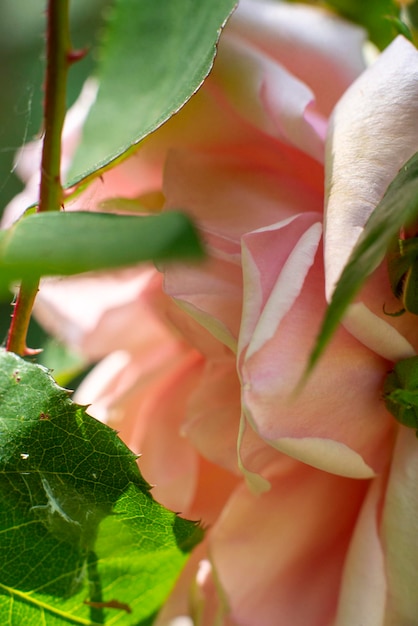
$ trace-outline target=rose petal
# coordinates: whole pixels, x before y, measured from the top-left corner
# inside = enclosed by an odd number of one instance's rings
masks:
[[[302,289],[305,278],[314,261],[322,232],[322,227],[317,214],[302,214],[293,218],[250,233],[243,237],[244,307],[240,338],[241,349],[246,348],[245,359],[249,358],[274,336],[284,316],[289,312]],[[278,231],[282,230],[286,233],[278,238]],[[276,245],[280,238],[280,246]]]
[[[381,54],[377,61],[360,76],[346,92],[337,105],[332,116],[327,147],[326,187],[327,191],[325,250],[326,294],[329,299],[353,247],[357,241],[369,216],[382,197],[387,187],[405,161],[413,155],[418,145],[418,126],[416,122],[418,114],[418,52],[412,44],[400,36]]]
[[[379,524],[382,495],[386,484],[386,477],[378,477],[371,485],[356,524],[345,564],[338,607],[337,619],[334,626],[352,626],[357,623],[369,626],[380,626],[385,623],[386,579],[384,557],[379,534]]]
[[[343,560],[354,522],[367,484],[360,481],[351,481],[320,472],[288,459],[286,464],[280,464],[280,471],[269,476],[272,487],[270,491],[260,496],[253,496],[244,485],[235,491],[210,535],[210,552],[216,575],[227,595],[232,619],[242,626],[277,623],[278,615],[281,622],[295,626],[322,626],[331,625],[335,610]]]
[[[254,349],[246,354],[243,346],[240,357],[239,368],[242,384],[242,400],[246,417],[262,438],[276,448],[325,470],[355,477],[368,477],[385,466],[392,441],[391,431],[393,423],[381,399],[382,380],[389,368],[383,360],[366,349],[341,328],[337,333],[334,340],[301,392],[295,397],[295,390],[305,367],[322,319],[325,303],[321,290],[323,279],[321,258],[317,255],[300,292],[288,313],[281,317],[280,308],[274,300],[282,295],[276,285],[280,279],[280,269],[270,274],[265,269],[271,262],[272,251],[292,246],[296,251],[295,234],[287,227],[269,231],[259,231],[246,238],[246,244],[257,270],[247,275],[245,280],[251,283],[246,293],[257,294],[262,290],[263,295],[254,299],[256,312],[260,305],[270,313],[263,318],[262,313],[252,314],[252,298],[244,298],[244,307],[249,309],[248,318],[264,321],[265,327],[255,331],[260,338],[254,345]],[[262,285],[266,281],[271,281],[268,289]],[[244,310],[243,320],[248,319]],[[304,256],[303,246],[299,252]],[[274,302],[270,307],[269,298]],[[297,224],[296,219],[290,226]]]
[[[116,349],[133,350],[143,336],[142,327],[137,324],[137,320],[146,317],[148,337],[163,332],[154,317],[148,314],[141,296],[155,274],[155,269],[144,266],[141,270],[135,269],[122,270],[111,273],[95,274],[64,279],[52,279],[43,281],[37,300],[35,311],[38,318],[49,332],[74,348],[81,350],[93,361]]]
[[[238,146],[236,154],[209,155],[177,152],[170,155],[166,168],[164,189],[169,207],[182,207],[198,220],[208,241],[212,259],[198,267],[168,266],[165,272],[165,291],[180,302],[182,306],[224,343],[234,349],[238,338],[242,301],[240,258],[241,237],[244,233],[287,218],[302,206],[320,210],[323,195],[315,186],[319,180],[305,176],[304,162],[314,177],[316,171],[301,157],[299,162],[293,161],[294,154],[285,149],[285,157],[276,164],[271,155],[268,167],[266,160],[270,153],[270,146],[262,141],[268,151],[255,145],[252,155],[242,154]],[[301,178],[296,186],[293,166],[300,170]],[[293,173],[290,178],[286,175],[291,164]]]
[[[290,73],[285,68],[265,54],[230,35],[221,41],[217,67],[218,72],[212,79],[234,108],[235,114],[241,115],[253,125],[271,135],[285,140],[322,163],[324,154],[324,144],[327,119],[315,108],[315,97],[310,88]],[[229,76],[232,71],[234,75],[234,80]]]
[[[352,82],[364,69],[363,47],[365,40],[365,31],[326,11],[303,5],[295,5],[267,1],[255,2],[248,0],[241,0],[238,11],[231,17],[230,24],[232,31],[282,65],[291,73],[312,89],[317,98],[317,104],[322,114],[328,115],[337,101]]]
[[[387,624],[412,625],[416,623],[418,612],[418,596],[416,592],[416,580],[418,557],[418,544],[417,540],[418,528],[418,492],[417,488],[418,474],[418,445],[417,438],[412,430],[400,427],[385,498],[382,525],[382,537],[383,547],[386,558],[386,567],[388,590],[385,618]]]

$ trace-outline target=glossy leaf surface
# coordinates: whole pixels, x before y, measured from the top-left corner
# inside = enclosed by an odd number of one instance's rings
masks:
[[[182,106],[198,88],[211,69],[221,29],[236,4],[236,0],[214,0],[197,2],[193,0],[172,0],[163,3],[149,0],[116,0],[108,22],[97,73],[100,84],[99,91],[84,128],[83,138],[74,162],[71,178],[76,181],[85,178],[91,174],[95,175],[116,158],[130,152],[140,140],[157,128]]]
[[[196,232],[189,219],[180,213],[170,212],[153,216],[129,216],[79,211],[77,212],[54,212],[33,214],[23,218],[6,231],[0,231],[0,287],[4,289],[11,280],[21,278],[34,278],[44,275],[68,275],[95,270],[124,267],[148,260],[161,261],[176,258],[198,257],[202,255],[202,249]]]
[[[139,472],[135,456],[111,429],[87,415],[84,409],[71,401],[69,392],[57,386],[44,367],[27,362],[13,354],[0,351],[0,624],[116,624],[120,626],[137,626],[148,623],[164,601],[187,558],[187,553],[201,538],[201,530],[196,524],[180,518],[154,501],[149,487]]]

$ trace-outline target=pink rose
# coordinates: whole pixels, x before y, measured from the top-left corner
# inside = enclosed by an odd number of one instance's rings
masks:
[[[381,400],[383,381],[392,361],[415,353],[418,343],[412,317],[386,317],[381,305],[392,302],[385,267],[379,267],[348,315],[302,393],[294,395],[334,285],[368,216],[403,162],[413,154],[418,144],[418,52],[400,37],[368,68],[363,58],[364,32],[319,9],[264,1],[243,0],[222,34],[217,60],[209,79],[183,110],[149,138],[133,157],[105,174],[68,208],[96,208],[116,197],[137,197],[167,210],[182,208],[195,218],[207,245],[209,257],[202,265],[167,265],[161,274],[151,267],[44,283],[36,313],[49,330],[93,360],[102,359],[77,392],[77,401],[91,403],[91,413],[113,426],[132,449],[142,454],[139,465],[157,500],[190,518],[200,518],[210,527],[204,544],[197,549],[157,622],[161,625],[190,614],[197,624],[324,626],[413,624],[418,611],[414,582],[417,557],[417,500],[418,450],[414,433],[398,427]],[[327,210],[324,269],[321,251],[325,203]]]

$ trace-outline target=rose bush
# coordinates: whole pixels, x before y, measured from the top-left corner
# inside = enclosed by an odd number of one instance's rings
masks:
[[[401,165],[418,148],[418,55],[411,43],[400,37],[368,68],[364,59],[365,34],[361,30],[321,10],[303,6],[243,0],[222,35],[215,67],[201,89],[177,115],[147,139],[134,155],[91,185],[68,209],[118,207],[115,197],[133,197],[145,208],[156,210],[184,209],[197,221],[209,255],[202,264],[170,264],[158,271],[151,267],[44,283],[37,306],[37,315],[48,329],[93,361],[101,360],[77,392],[77,401],[91,403],[91,413],[116,428],[129,446],[141,454],[140,467],[158,501],[188,517],[202,519],[209,528],[205,542],[196,551],[157,622],[163,625],[180,616],[191,616],[195,624],[349,626],[415,623],[418,607],[413,583],[417,552],[417,444],[413,432],[398,429],[381,400],[383,382],[391,362],[415,354],[418,344],[415,321],[409,314],[397,319],[383,315],[382,306],[399,308],[391,294],[384,266],[375,272],[303,390],[296,397],[293,391],[304,369],[332,289],[366,220]],[[325,263],[321,252],[325,206]]]

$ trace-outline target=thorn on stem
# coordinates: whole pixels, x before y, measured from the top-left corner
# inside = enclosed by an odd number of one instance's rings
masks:
[[[37,349],[33,349],[26,346],[25,346],[23,355],[21,356],[35,356],[40,353],[44,351],[43,350],[42,348]]]
[[[86,56],[89,51],[89,47],[85,47],[85,48],[77,50],[71,50],[67,55],[67,60],[69,64],[72,64],[77,62],[81,60]]]

